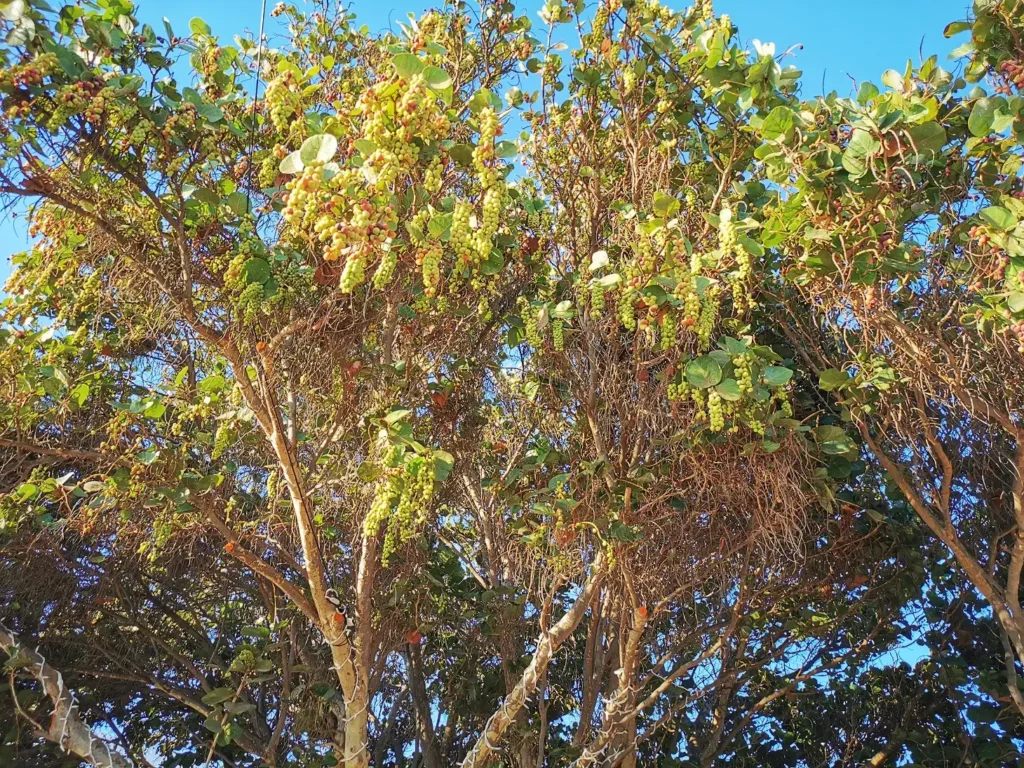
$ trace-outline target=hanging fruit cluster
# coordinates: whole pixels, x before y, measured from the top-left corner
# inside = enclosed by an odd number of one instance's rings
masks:
[[[709,431],[716,433],[724,431],[729,423],[728,431],[737,432],[742,426],[759,435],[764,435],[767,423],[774,423],[780,418],[788,419],[793,415],[787,388],[792,375],[791,369],[771,364],[779,361],[775,353],[748,340],[723,337],[714,351],[691,360],[680,370],[670,369],[666,389],[669,402],[682,404],[688,401],[693,404],[692,417],[695,424],[706,424]]]
[[[384,464],[383,476],[378,483],[370,511],[364,522],[364,529],[367,536],[375,536],[384,528],[385,534],[382,552],[382,562],[386,565],[401,546],[416,536],[429,515],[429,506],[434,490],[435,461],[433,457],[409,452],[402,446],[392,446],[387,453]]]
[[[478,110],[479,139],[472,153],[473,177],[456,178],[442,145],[453,132],[453,123],[440,98],[450,81],[439,68],[424,66],[423,59],[408,53],[396,55],[393,75],[378,80],[360,95],[353,110],[341,111],[324,123],[347,138],[343,157],[335,160],[339,143],[333,132],[312,136],[297,151],[276,150],[282,172],[293,176],[285,185],[283,239],[292,245],[309,247],[326,261],[341,261],[340,289],[349,294],[361,286],[372,272],[374,288],[381,290],[391,283],[406,250],[419,267],[424,293],[429,299],[437,296],[444,278],[445,239],[455,255],[455,276],[476,278],[480,266],[491,257],[507,193],[495,152],[495,139],[502,129],[496,112],[489,107]],[[441,197],[446,181],[461,184],[468,197]],[[475,210],[472,198],[478,199],[479,215]]]
[[[293,66],[282,60],[277,75],[268,82],[264,98],[269,111],[269,116],[272,124],[277,131],[282,134],[288,134],[301,113],[301,76]]]
[[[678,347],[708,351],[721,323],[736,321],[756,306],[751,290],[752,256],[748,238],[740,238],[739,231],[752,225],[738,221],[731,205],[725,204],[717,218],[719,248],[705,253],[693,246],[687,237],[687,217],[679,214],[680,202],[659,191],[654,197],[651,214],[639,215],[628,205],[610,237],[617,258],[605,254],[601,264],[591,267],[591,272],[601,271],[578,283],[578,304],[589,305],[591,318],[601,321],[610,302],[614,301],[616,322],[625,330],[643,334],[641,346],[667,352]],[[727,313],[723,312],[722,302],[731,294],[732,300]]]

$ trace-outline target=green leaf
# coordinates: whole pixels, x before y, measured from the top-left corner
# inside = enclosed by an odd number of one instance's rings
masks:
[[[878,97],[880,92],[877,86],[870,82],[866,81],[860,85],[858,92],[857,101],[862,105],[866,105]]]
[[[423,71],[423,76],[427,86],[433,91],[438,92],[446,90],[452,87],[452,81],[448,74],[441,68],[434,66],[428,66]]]
[[[606,289],[613,288],[621,282],[621,275],[617,273],[612,273],[614,274],[607,275],[596,280],[596,284]]]
[[[304,165],[300,151],[296,150],[283,159],[279,167],[279,171],[283,174],[293,175],[302,172]]]
[[[17,490],[17,495],[20,501],[26,501],[34,498],[39,495],[39,490],[38,486],[32,483],[27,482],[20,485]]]
[[[450,213],[436,215],[431,218],[428,224],[428,232],[430,236],[435,239],[440,239],[451,228],[452,216]]]
[[[224,111],[215,105],[203,103],[196,106],[196,112],[210,123],[215,123],[221,121],[224,117]]]
[[[858,128],[854,130],[850,141],[842,157],[843,168],[854,178],[858,178],[864,175],[868,169],[868,160],[881,149],[881,144],[875,137],[866,131]]]
[[[198,188],[193,191],[192,196],[195,199],[210,206],[215,207],[219,204],[221,199],[219,195],[211,189],[205,188]]]
[[[319,134],[310,137],[304,141],[300,148],[299,155],[305,167],[315,162],[322,163],[327,163],[334,157],[338,148],[338,141],[332,134]]]
[[[731,356],[744,355],[748,349],[748,344],[744,341],[739,340],[732,337],[727,336],[722,338],[719,345]]]
[[[354,142],[354,144],[357,150],[363,155],[367,157],[374,153],[378,149],[375,143],[367,139],[359,139]]]
[[[495,146],[495,156],[499,158],[506,159],[514,157],[518,151],[515,143],[511,141],[500,141]]]
[[[590,272],[596,271],[608,265],[609,263],[609,259],[607,251],[603,250],[599,250],[593,253],[589,267]]]
[[[447,479],[454,465],[454,457],[448,452],[441,450],[437,450],[433,453],[435,462],[434,477],[436,481],[441,482]]]
[[[74,403],[79,407],[83,406],[87,399],[91,391],[89,385],[85,383],[81,383],[71,390],[69,396]]]
[[[388,413],[384,418],[385,424],[392,425],[404,419],[411,414],[411,410],[407,409],[395,409]]]
[[[910,135],[913,146],[919,155],[929,155],[936,156],[940,154],[947,141],[947,134],[942,125],[935,121],[930,121],[913,127],[910,131]]]
[[[789,382],[793,375],[793,371],[788,368],[780,366],[769,366],[765,369],[764,378],[764,384],[769,387],[774,388],[781,386]]]
[[[213,706],[229,700],[234,696],[234,692],[231,688],[225,687],[219,687],[214,689],[202,697],[202,702],[209,706]],[[216,730],[219,730],[219,724]]]
[[[986,98],[979,98],[975,104],[968,120],[968,127],[972,135],[976,137],[983,137],[989,134],[994,124],[996,104],[992,99]]]
[[[11,2],[0,4],[0,16],[9,21],[19,21],[27,10],[27,6],[24,0],[11,0]]]
[[[471,166],[473,161],[474,146],[467,144],[455,144],[448,148],[449,156],[457,163],[465,167]]]
[[[500,111],[502,106],[501,99],[491,91],[485,88],[480,88],[474,94],[467,103],[472,113],[477,114],[485,108],[490,107],[496,111]]]
[[[1006,297],[1007,306],[1012,313],[1016,314],[1024,312],[1024,293],[1020,292],[1012,292]]]
[[[10,30],[5,38],[5,43],[11,46],[20,46],[28,44],[32,39],[35,33],[35,22],[29,17],[23,16]]]
[[[400,53],[391,60],[397,74],[402,78],[408,81],[425,70],[425,63],[417,56],[410,53]]]
[[[210,27],[202,18],[195,17],[190,20],[189,27],[193,34],[209,36],[213,33]]]
[[[794,118],[792,110],[788,107],[784,106],[776,106],[768,115],[764,120],[761,127],[760,132],[763,137],[767,139],[774,139],[787,133],[794,126]]]
[[[564,300],[559,302],[551,312],[551,317],[559,319],[570,319],[574,317],[576,313],[571,300]]]
[[[844,479],[850,476],[852,469],[852,463],[844,457],[840,456],[832,456],[829,461],[828,466],[828,477],[835,479]]]
[[[952,37],[962,32],[970,30],[972,26],[971,21],[956,21],[948,24],[945,28],[943,33],[946,38]]]
[[[814,437],[824,453],[832,455],[841,454],[845,453],[855,448],[855,444],[842,428],[831,425],[822,425],[813,430]]]
[[[991,206],[984,209],[978,214],[981,219],[990,225],[998,229],[1005,231],[1009,231],[1015,228],[1018,222],[1017,218],[1007,209],[999,206]]]
[[[881,79],[882,79],[883,84],[896,91],[902,91],[904,87],[904,78],[900,73],[893,69],[889,69],[884,72]]]
[[[236,191],[226,197],[226,202],[229,208],[239,216],[243,216],[249,212],[250,201],[248,197],[245,193]]]
[[[819,376],[819,388],[825,391],[833,391],[838,389],[845,385],[849,380],[848,375],[844,372],[834,368],[823,370]]]
[[[258,283],[262,284],[271,278],[271,269],[269,264],[264,258],[254,257],[245,261],[242,266],[242,272],[245,278],[247,284]]]
[[[198,16],[188,21],[188,28],[195,35],[205,35],[208,37],[213,34],[213,30],[211,30],[209,25],[201,18]]]
[[[227,383],[226,379],[220,375],[213,375],[203,378],[197,385],[197,389],[204,394],[210,394],[224,389]]]
[[[638,540],[642,537],[637,531],[619,521],[613,521],[610,526],[609,531],[609,536],[614,539],[626,542],[633,542]]]
[[[723,369],[718,362],[708,354],[690,361],[685,368],[685,375],[690,385],[699,389],[707,389],[716,385],[722,380]]]
[[[142,464],[147,466],[152,464],[156,461],[160,454],[160,450],[150,449],[136,454],[136,459]]]
[[[491,275],[498,274],[504,266],[504,258],[500,250],[496,249],[492,249],[487,259],[481,264],[480,269],[482,275]]]
[[[734,379],[730,378],[724,380],[715,386],[715,390],[720,394],[723,399],[732,402],[741,400],[743,395],[739,387],[738,382]]]
[[[653,201],[653,210],[656,215],[662,218],[670,218],[673,214],[679,210],[680,202],[675,198],[658,190],[654,192]]]

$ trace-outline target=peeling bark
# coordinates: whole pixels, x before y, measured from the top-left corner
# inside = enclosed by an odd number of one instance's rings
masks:
[[[78,704],[71,690],[65,687],[61,673],[49,665],[43,656],[20,643],[16,635],[0,623],[0,644],[12,657],[19,656],[26,661],[26,667],[35,679],[39,681],[48,697],[52,700],[54,707],[49,728],[39,735],[60,746],[63,751],[74,754],[98,768],[133,768],[131,761],[109,747],[103,740],[96,736],[82,718]]]

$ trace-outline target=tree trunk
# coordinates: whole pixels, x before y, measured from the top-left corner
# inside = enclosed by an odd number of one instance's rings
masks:
[[[525,705],[527,700],[535,691],[555,652],[582,620],[604,577],[605,559],[603,551],[599,551],[592,567],[592,571],[579,597],[566,614],[548,631],[542,631],[532,660],[515,686],[498,709],[485,724],[483,732],[462,763],[462,768],[481,768],[488,764],[489,758],[496,749],[504,733]]]
[[[616,672],[617,682],[615,691],[608,701],[602,719],[601,733],[587,747],[574,764],[579,768],[596,764],[606,748],[610,751],[609,765],[636,768],[636,739],[635,692],[633,681],[640,641],[648,619],[648,610],[644,607],[638,607],[633,611],[629,633],[625,643],[621,644],[620,667]]]
[[[20,655],[27,661],[27,668],[40,683],[48,697],[52,700],[54,707],[49,728],[39,734],[60,746],[63,751],[74,754],[99,768],[133,768],[132,763],[122,755],[111,750],[104,741],[94,735],[81,716],[77,702],[71,691],[65,687],[60,672],[49,666],[43,656],[18,642],[17,636],[0,623],[0,644],[12,657]]]
[[[442,763],[433,726],[432,715],[426,689],[422,667],[421,648],[417,645],[410,645],[407,659],[409,666],[409,684],[417,714],[417,720],[419,736],[423,747],[424,768],[441,768]]]

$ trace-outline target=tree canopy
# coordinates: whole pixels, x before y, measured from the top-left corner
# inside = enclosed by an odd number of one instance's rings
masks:
[[[742,45],[737,28],[705,0],[678,12],[651,0],[548,1],[541,7],[453,2],[375,35],[330,0],[273,7],[270,40],[219,40],[200,18],[185,31],[139,24],[130,0],[98,0],[54,7],[41,0],[0,1],[0,198],[27,213],[34,242],[14,263],[0,312],[0,639],[7,656],[0,707],[0,764],[128,766],[700,766],[1017,765],[1024,741],[1024,50],[1024,0],[980,0],[945,32],[965,41],[947,70],[933,56],[862,83],[854,96],[805,97],[793,61],[769,44]]]

